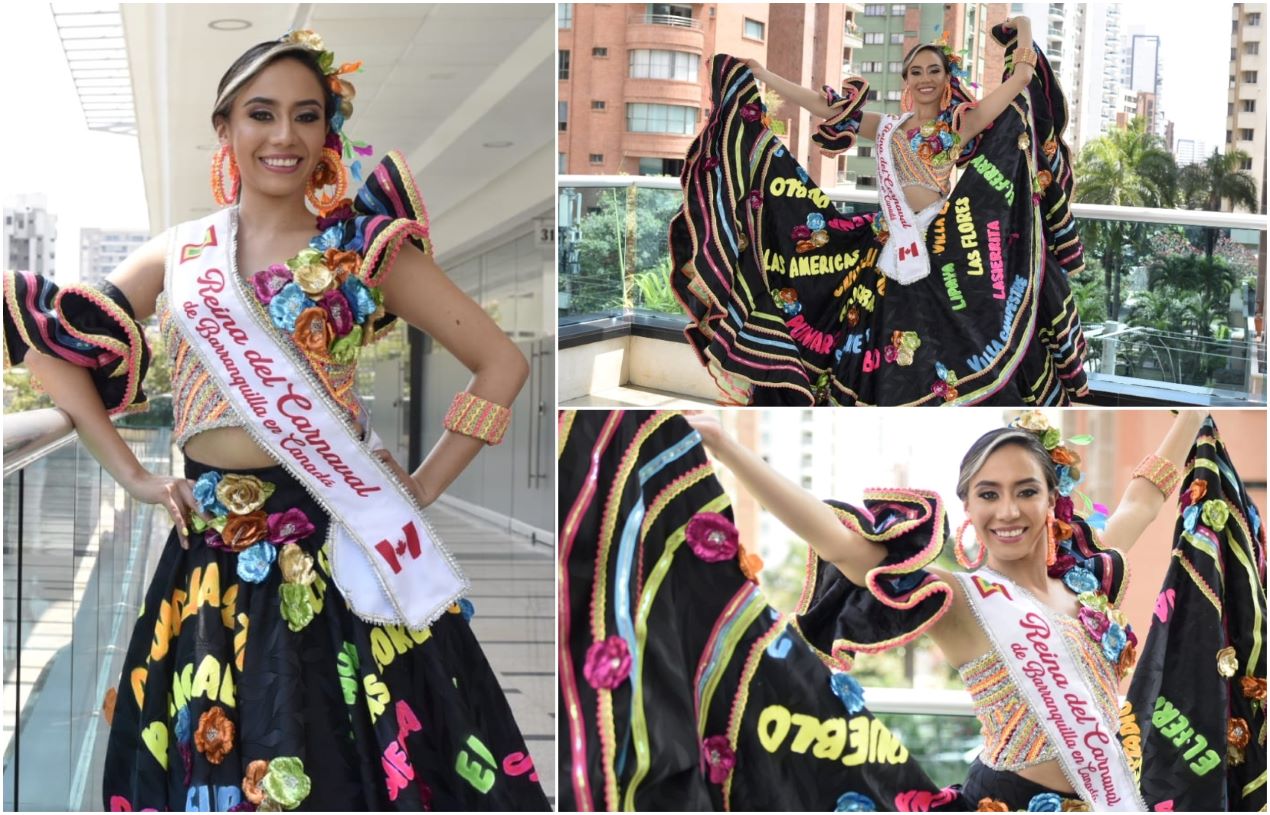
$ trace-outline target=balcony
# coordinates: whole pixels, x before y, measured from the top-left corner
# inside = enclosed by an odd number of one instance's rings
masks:
[[[849,19],[844,22],[843,43],[844,48],[858,48],[863,46],[863,33],[860,25]]]
[[[1091,390],[1089,405],[1265,406],[1265,329],[1253,319],[1264,293],[1257,291],[1257,270],[1264,263],[1257,246],[1266,229],[1265,216],[1075,204],[1073,210],[1083,232],[1097,225],[1127,236],[1117,255],[1088,253],[1088,269],[1071,281],[1090,347],[1086,364]],[[562,405],[681,405],[715,401],[717,390],[680,333],[687,321],[670,289],[666,226],[681,202],[679,179],[670,177],[562,176],[559,180],[560,269],[558,298],[560,331],[559,398]],[[1153,290],[1152,263],[1191,251],[1170,246],[1202,245],[1207,235],[1241,259],[1230,291],[1189,291],[1176,303]],[[877,211],[877,192],[841,187],[825,191],[843,214]],[[1106,294],[1104,263],[1123,268],[1118,296]]]
[[[672,48],[691,51],[704,54],[705,36],[701,21],[693,18],[674,15],[642,13],[628,15],[625,42],[627,48]]]

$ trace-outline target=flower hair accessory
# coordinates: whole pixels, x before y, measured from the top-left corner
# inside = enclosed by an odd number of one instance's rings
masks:
[[[338,99],[337,108],[330,121],[330,134],[325,145],[340,153],[344,161],[352,159],[349,170],[355,180],[362,181],[360,158],[353,160],[353,156],[365,157],[373,154],[373,147],[364,142],[353,140],[343,134],[343,126],[353,112],[352,102],[356,94],[356,88],[349,81],[340,77],[362,71],[362,61],[342,63],[337,66],[333,52],[327,49],[321,36],[315,31],[306,29],[290,31],[278,41],[289,46],[299,46],[316,54],[319,66],[326,77],[329,91]]]
[[[1057,491],[1060,497],[1056,505],[1056,519],[1069,525],[1077,500],[1082,508],[1081,514],[1092,528],[1103,529],[1107,518],[1107,506],[1093,502],[1088,496],[1075,489],[1084,478],[1080,468],[1083,459],[1072,447],[1090,445],[1094,438],[1087,434],[1074,435],[1064,440],[1059,428],[1051,426],[1047,417],[1039,409],[1021,413],[1010,425],[1035,433],[1055,465],[1058,477]]]

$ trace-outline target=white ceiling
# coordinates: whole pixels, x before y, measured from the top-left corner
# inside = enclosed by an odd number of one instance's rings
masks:
[[[339,62],[363,61],[363,71],[347,77],[357,89],[353,115],[343,132],[375,147],[372,164],[392,148],[402,151],[415,174],[434,223],[482,192],[491,201],[481,207],[492,224],[510,228],[509,218],[524,218],[550,208],[555,194],[550,181],[543,185],[537,212],[525,212],[523,189],[515,213],[498,211],[500,177],[554,178],[555,16],[552,4],[344,4],[136,4],[121,6],[137,111],[138,131],[152,231],[204,215],[214,208],[208,184],[208,169],[216,142],[209,118],[217,84],[224,70],[248,47],[300,27],[316,30]],[[247,20],[251,27],[238,31],[215,30],[208,24],[226,19]],[[512,141],[512,146],[500,149],[482,146],[495,141]]]

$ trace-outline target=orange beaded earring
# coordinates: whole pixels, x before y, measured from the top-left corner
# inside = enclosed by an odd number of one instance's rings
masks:
[[[348,176],[339,153],[332,148],[326,147],[306,186],[306,198],[319,215],[323,215],[338,204],[343,199],[348,187]],[[336,186],[334,193],[326,196],[319,194],[319,190],[332,185]]]
[[[945,84],[943,92],[941,96],[940,105],[941,110],[948,108],[952,101],[953,96],[951,82]]]
[[[237,199],[240,191],[241,181],[239,170],[234,154],[227,145],[221,145],[212,158],[210,181],[211,188],[214,199],[219,206],[227,206],[233,204]],[[230,184],[229,195],[225,191],[225,179],[226,171],[222,169],[228,157],[228,168],[227,172]]]
[[[901,106],[904,111],[912,111],[914,107],[911,90],[906,86],[901,95]]]
[[[971,561],[966,552],[966,546],[963,540],[964,533],[971,527],[971,520],[967,518],[958,530],[954,547],[954,556],[958,563],[968,571],[972,571],[982,566],[986,558],[986,548],[980,541],[975,559]]]

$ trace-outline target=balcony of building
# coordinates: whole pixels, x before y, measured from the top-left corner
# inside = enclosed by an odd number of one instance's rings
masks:
[[[847,18],[844,23],[843,42],[844,48],[858,48],[863,46],[863,31],[859,25],[853,19]]]
[[[562,405],[689,405],[715,402],[719,392],[682,335],[686,320],[670,288],[666,226],[682,201],[678,178],[563,176],[559,180],[560,267],[558,301],[560,329],[558,397]],[[1126,244],[1119,262],[1125,267],[1117,320],[1089,318],[1102,310],[1105,294],[1093,294],[1103,279],[1093,257],[1088,270],[1073,279],[1089,346],[1086,364],[1091,391],[1087,404],[1127,406],[1180,405],[1207,406],[1264,406],[1266,402],[1266,344],[1257,306],[1265,294],[1257,290],[1257,270],[1266,264],[1259,248],[1266,232],[1265,216],[1075,204],[1077,222],[1120,226],[1140,248],[1187,231],[1199,241],[1209,235],[1241,253],[1247,267],[1214,312],[1194,315],[1195,303],[1172,310],[1152,293],[1148,265]],[[877,193],[869,190],[826,189],[840,211],[850,214],[877,211]]]
[[[683,13],[656,13],[652,11],[640,11],[628,15],[625,39],[626,48],[666,48],[704,53],[705,41],[704,27],[701,20],[687,13],[689,7],[674,7],[682,9]],[[695,10],[701,7],[691,7]]]

